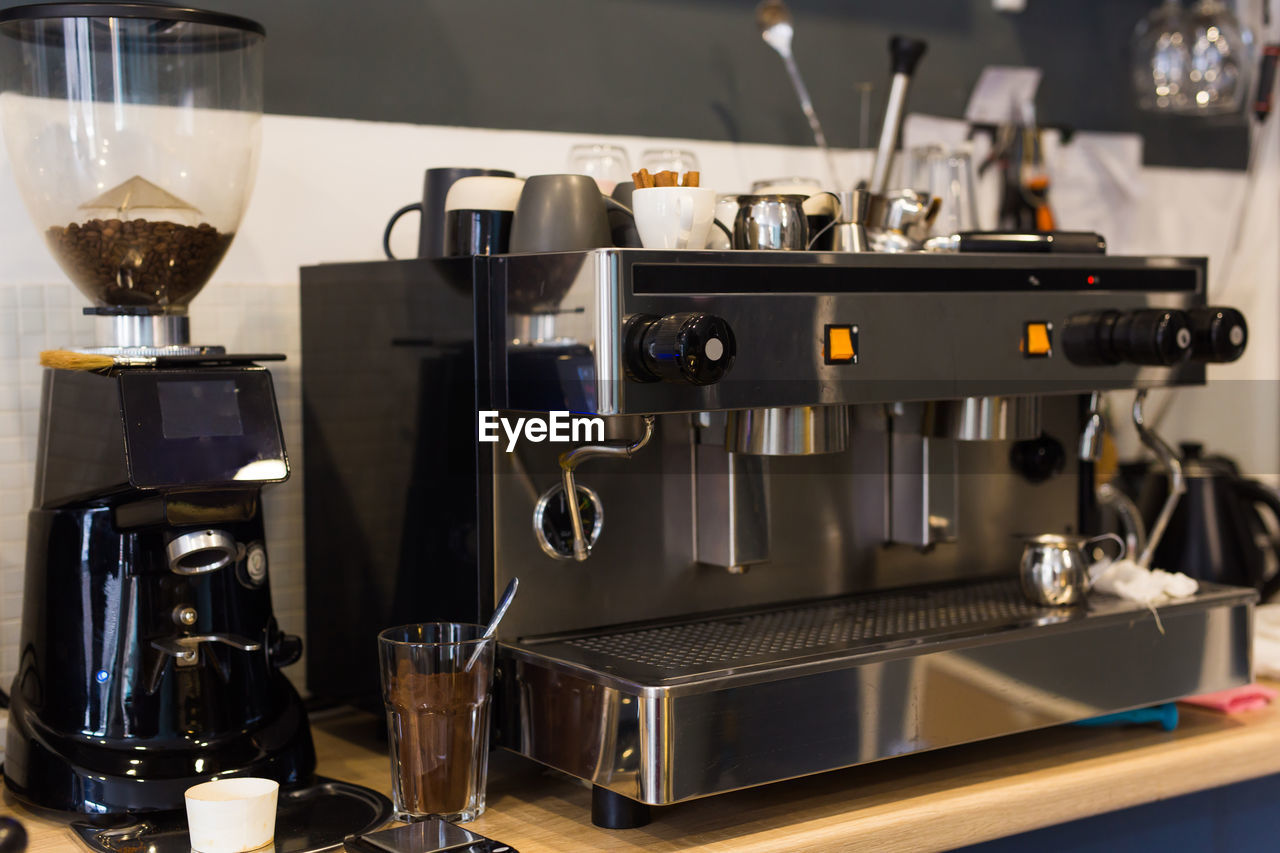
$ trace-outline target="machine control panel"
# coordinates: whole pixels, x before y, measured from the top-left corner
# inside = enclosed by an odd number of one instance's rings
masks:
[[[701,386],[713,384],[721,380],[731,369],[736,355],[736,343],[733,331],[723,318],[710,314],[694,312],[681,312],[660,317],[641,315],[632,318],[627,325],[625,335],[628,372],[632,378],[642,382],[663,381]]]

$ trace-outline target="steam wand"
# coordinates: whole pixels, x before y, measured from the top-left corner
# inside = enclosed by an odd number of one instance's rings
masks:
[[[645,428],[643,436],[631,445],[585,445],[562,453],[559,458],[559,463],[562,470],[562,480],[574,536],[574,559],[579,562],[584,561],[590,556],[590,545],[586,542],[574,474],[576,467],[588,459],[598,457],[629,458],[649,442],[653,434],[655,419],[653,415],[645,415],[644,420]]]
[[[1133,420],[1143,444],[1155,453],[1169,473],[1169,493],[1151,529],[1147,543],[1138,560],[1138,566],[1149,570],[1152,558],[1181,496],[1187,491],[1180,461],[1175,451],[1145,423],[1143,408],[1147,394],[1147,389],[1137,391],[1132,412]]]

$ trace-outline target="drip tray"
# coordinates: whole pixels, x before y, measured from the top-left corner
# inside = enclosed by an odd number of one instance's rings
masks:
[[[1159,621],[1145,607],[1097,594],[1082,608],[1043,608],[1027,603],[1015,580],[989,580],[880,592],[810,603],[505,644],[502,687],[508,722],[502,728],[503,746],[644,803],[664,804],[795,776],[1067,722],[1249,682],[1253,590],[1204,584],[1197,596],[1159,607]]]
[[[378,829],[391,818],[392,803],[381,794],[364,787],[320,778],[316,784],[306,788],[279,791],[274,845],[261,848],[262,853],[314,853],[318,851],[341,850],[345,838],[350,835],[360,835]],[[91,849],[108,853],[191,853],[185,811],[174,811],[125,817],[109,826],[87,821],[72,822],[71,827]]]

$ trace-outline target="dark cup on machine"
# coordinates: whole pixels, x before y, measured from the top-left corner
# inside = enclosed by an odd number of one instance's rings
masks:
[[[512,253],[574,251],[614,246],[606,209],[614,209],[629,212],[624,205],[601,194],[598,184],[590,176],[573,174],[534,175],[526,180],[517,205],[512,226],[510,249]]]
[[[448,256],[460,256],[502,254],[510,251],[510,237],[514,212],[524,185],[522,180],[511,177],[489,176],[472,176],[457,180],[449,191],[444,206],[443,255]]]
[[[446,255],[444,248],[444,207],[448,192],[454,183],[463,177],[480,176],[514,177],[514,172],[506,170],[478,168],[442,167],[425,170],[423,200],[402,207],[393,214],[384,231],[383,240],[384,252],[389,259],[396,259],[390,247],[390,236],[397,221],[407,212],[416,211],[420,213],[418,258],[438,258]]]

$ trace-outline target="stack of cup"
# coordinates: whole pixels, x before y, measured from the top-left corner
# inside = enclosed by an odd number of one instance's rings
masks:
[[[450,187],[444,203],[444,236],[443,255],[448,256],[461,256],[503,254],[509,251],[513,217],[525,182],[515,177],[493,176],[472,176],[459,179]]]

